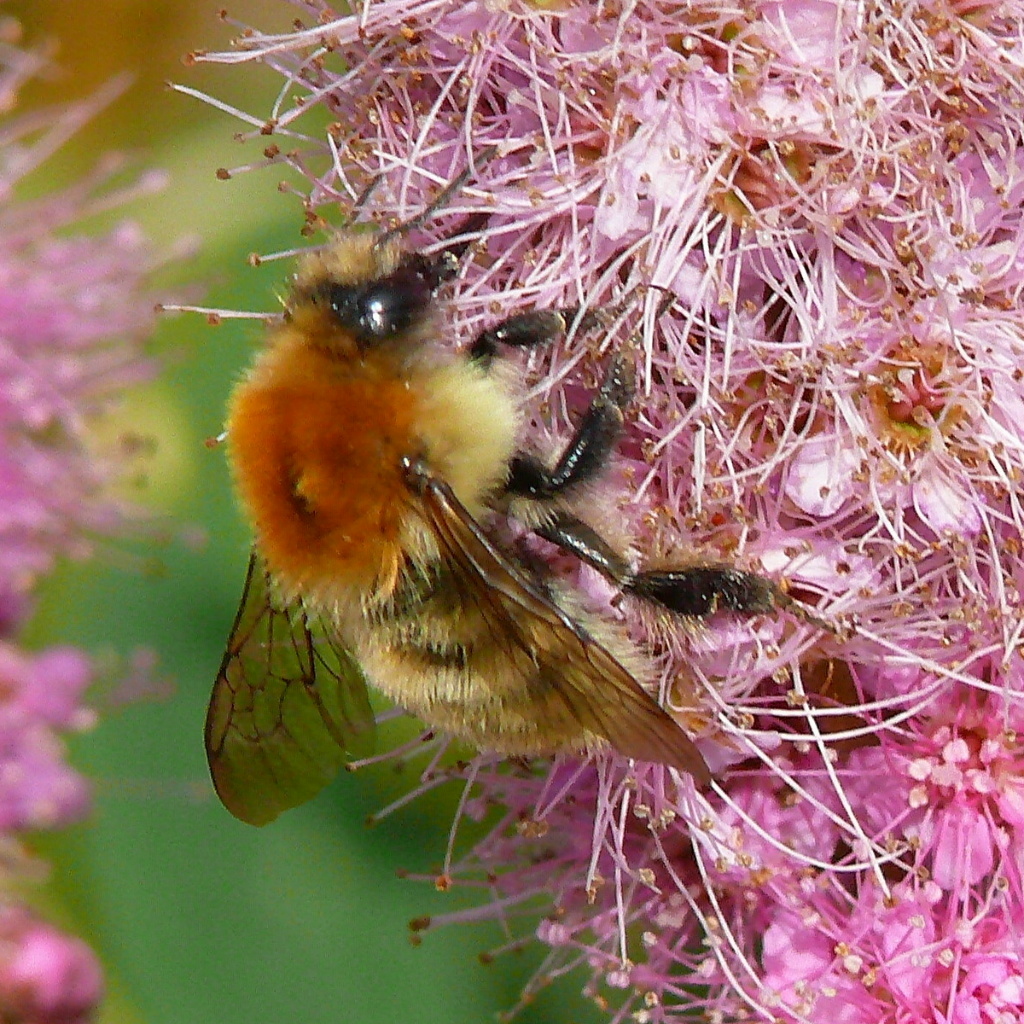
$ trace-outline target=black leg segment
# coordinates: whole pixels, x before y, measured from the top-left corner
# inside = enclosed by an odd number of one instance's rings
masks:
[[[776,583],[766,577],[724,565],[707,565],[668,570],[651,570],[633,574],[628,563],[589,525],[567,512],[560,512],[553,520],[535,529],[535,533],[596,569],[628,594],[659,605],[672,612],[689,618],[706,618],[719,611],[742,615],[770,614],[784,608],[796,618],[832,633],[840,634],[840,628],[834,623],[822,618],[784,592]]]
[[[618,353],[611,362],[601,387],[577,425],[573,435],[553,469],[549,469],[536,457],[522,453],[511,460],[506,492],[548,501],[566,490],[591,479],[603,468],[621,433],[625,409],[633,396],[634,381],[632,364]]]
[[[567,307],[562,309],[548,310],[534,310],[512,316],[478,335],[469,350],[470,358],[488,365],[502,346],[518,348],[532,348],[552,343],[567,332],[578,321],[577,330],[583,332],[607,325],[619,307],[587,309],[581,313],[580,307]]]
[[[685,569],[641,572],[629,581],[624,588],[627,592],[662,605],[672,611],[688,617],[706,617],[720,610],[749,615],[771,612],[781,605],[790,605],[789,601],[772,581],[762,576],[725,566],[694,566]]]
[[[537,528],[535,533],[593,567],[620,586],[629,579],[631,574],[629,565],[592,527],[568,513],[560,513],[552,521]]]

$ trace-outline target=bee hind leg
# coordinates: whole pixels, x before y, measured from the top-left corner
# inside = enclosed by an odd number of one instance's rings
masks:
[[[651,570],[634,573],[626,561],[590,526],[568,513],[561,512],[549,522],[534,528],[537,534],[595,568],[629,594],[657,604],[686,617],[707,617],[719,610],[751,615],[768,612],[791,601],[769,578],[723,565],[695,566],[672,570]]]
[[[651,570],[638,573],[625,582],[624,588],[627,592],[661,605],[678,614],[689,617],[707,617],[719,610],[749,615],[771,612],[781,605],[789,605],[789,599],[774,582],[764,576],[723,565],[697,565],[673,570]]]
[[[793,598],[783,587],[766,577],[729,566],[728,565],[698,565],[672,570],[651,570],[638,573],[622,584],[626,592],[657,603],[680,615],[705,618],[720,610],[742,615],[753,615],[769,613],[782,609],[801,621],[839,636],[846,635],[848,626],[819,616],[802,602]]]
[[[559,512],[555,517],[534,529],[537,534],[595,568],[628,594],[659,605],[684,617],[707,618],[719,610],[741,615],[765,614],[784,607],[807,621],[821,626],[822,620],[802,608],[774,582],[766,577],[725,565],[700,565],[668,570],[650,570],[634,573],[628,563],[589,525],[566,512]]]
[[[567,512],[560,511],[550,520],[534,528],[536,534],[593,567],[619,586],[625,586],[631,578],[631,570],[627,561],[615,551],[593,527]]]

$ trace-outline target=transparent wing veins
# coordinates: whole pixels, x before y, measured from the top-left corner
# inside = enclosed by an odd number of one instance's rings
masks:
[[[267,824],[288,808],[307,801],[333,779],[355,743],[372,730],[373,717],[363,676],[354,661],[321,623],[312,623],[301,605],[287,606],[277,599],[263,565],[254,551],[250,558],[242,597],[210,700],[205,733],[208,761],[215,788],[224,805],[239,819],[255,825]]]
[[[494,623],[495,638],[512,635],[520,657],[528,658],[534,665],[545,662],[546,674],[568,714],[585,727],[609,740],[612,746],[627,757],[666,764],[691,774],[701,786],[711,780],[710,771],[692,740],[616,658],[552,601],[533,581],[490,541],[444,480],[427,473],[420,481],[424,510],[446,558],[456,565],[484,616]]]

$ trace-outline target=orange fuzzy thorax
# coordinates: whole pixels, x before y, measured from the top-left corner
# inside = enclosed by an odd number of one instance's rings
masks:
[[[333,606],[374,594],[386,597],[404,563],[437,557],[403,469],[403,458],[422,460],[446,482],[472,515],[479,515],[504,479],[515,445],[518,417],[506,383],[465,359],[444,353],[433,342],[429,322],[403,336],[362,348],[353,336],[337,324],[323,304],[304,297],[326,269],[340,277],[339,258],[330,251],[301,269],[288,319],[270,332],[267,345],[230,397],[227,422],[228,455],[240,501],[254,528],[257,549],[284,597]]]
[[[308,343],[308,338],[286,324],[231,397],[227,425],[229,458],[242,504],[253,523],[258,549],[284,592],[294,595],[341,587],[367,591],[393,572],[401,554],[398,547],[409,508],[409,494],[401,468],[401,457],[416,453],[418,442],[413,432],[417,399],[402,377],[381,360],[344,359]]]

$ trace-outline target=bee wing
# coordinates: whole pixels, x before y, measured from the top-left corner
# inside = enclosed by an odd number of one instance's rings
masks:
[[[700,786],[710,781],[710,772],[697,747],[665,710],[643,688],[623,665],[548,597],[514,563],[490,542],[480,527],[443,480],[425,473],[420,478],[424,510],[445,556],[460,570],[460,579],[469,597],[493,623],[495,639],[512,636],[519,658],[528,661],[527,670],[544,678],[548,708],[553,715],[564,714],[593,732],[605,737],[620,754],[638,760],[661,763],[688,772]]]
[[[207,714],[205,738],[208,761],[215,789],[229,812],[253,826],[267,824],[285,810],[309,800],[335,776],[357,736],[372,729],[373,717],[364,679],[355,661],[321,628],[314,636],[308,616],[300,606],[286,607],[275,599],[265,569],[254,552],[250,559],[241,601],[215,683]]]

